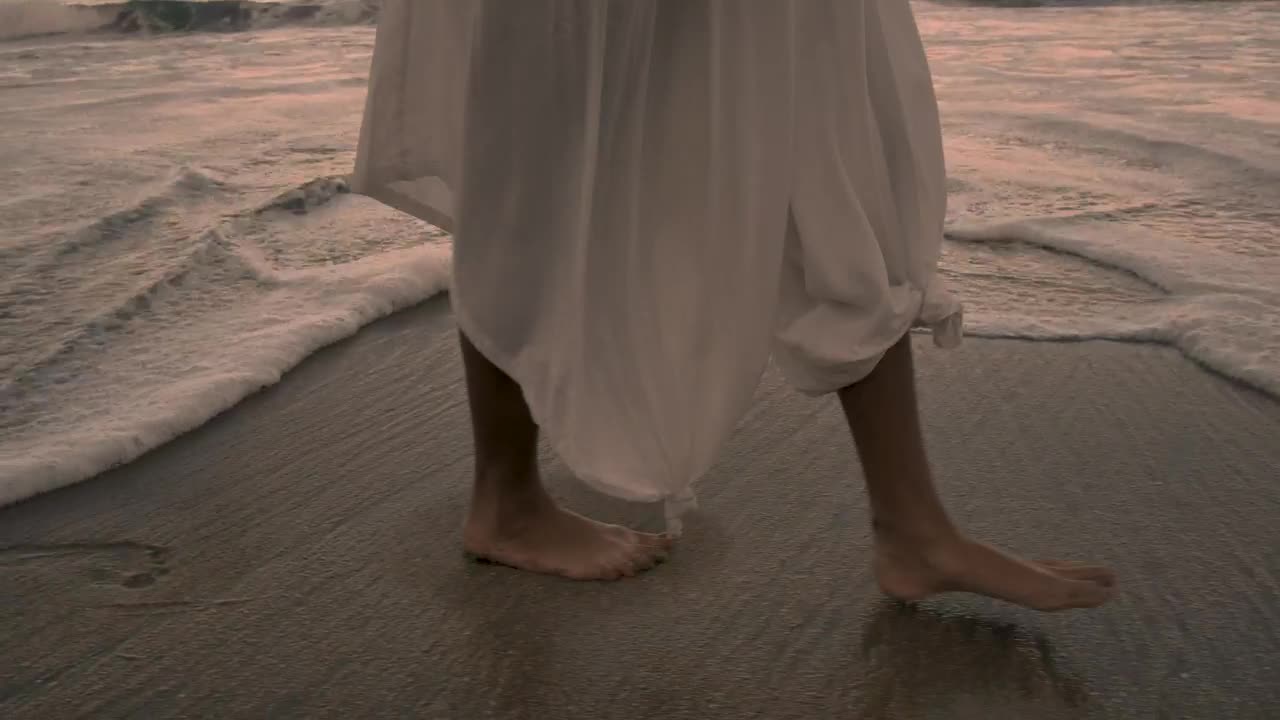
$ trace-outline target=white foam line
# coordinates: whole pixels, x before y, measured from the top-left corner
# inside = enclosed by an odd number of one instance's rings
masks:
[[[166,384],[133,406],[53,435],[44,435],[0,449],[0,506],[88,479],[108,469],[132,461],[144,453],[198,427],[258,391],[279,381],[284,373],[321,348],[348,337],[375,320],[418,303],[446,290],[450,276],[451,248],[443,245],[430,245],[387,253],[341,266],[290,274],[288,279],[297,283],[315,283],[351,298],[344,307],[306,315],[264,331],[237,338],[237,353],[244,361],[242,366],[204,373],[182,382]]]
[[[951,240],[969,243],[1016,243],[1066,253],[1103,266],[1133,274],[1171,294],[1162,300],[1125,307],[1108,306],[1108,315],[1041,318],[1020,315],[1016,307],[998,314],[969,313],[966,318],[966,334],[981,337],[1060,341],[1101,340],[1163,344],[1175,347],[1191,359],[1209,369],[1280,398],[1280,288],[1273,289],[1227,278],[1197,278],[1192,269],[1208,261],[1176,255],[1154,257],[1120,244],[1110,244],[1042,228],[1026,222],[956,228],[947,234]]]

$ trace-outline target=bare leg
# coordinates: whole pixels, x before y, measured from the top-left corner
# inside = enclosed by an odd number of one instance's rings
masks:
[[[952,524],[934,488],[919,423],[909,335],[892,348],[868,378],[840,391],[839,395],[864,468],[875,530],[875,571],[885,594],[910,602],[943,592],[971,592],[1046,611],[1099,606],[1111,598],[1114,575],[1106,568],[1062,562],[1028,562],[968,538]]]
[[[559,507],[542,486],[537,463],[537,429],[518,384],[483,356],[464,335],[461,342],[473,427],[476,460],[472,504],[464,529],[465,550],[480,558],[526,570],[586,580],[605,580],[631,576],[661,561],[670,543],[665,537],[640,533],[618,526],[595,522]]]

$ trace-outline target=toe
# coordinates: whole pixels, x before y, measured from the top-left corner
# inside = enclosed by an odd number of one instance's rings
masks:
[[[610,581],[621,579],[624,575],[621,569],[618,565],[610,564],[602,564],[597,566],[584,568],[572,579],[583,580]]]
[[[618,570],[622,577],[633,577],[648,568],[641,561],[646,551],[645,546],[641,544],[638,535],[633,533],[625,542],[619,543],[616,553],[613,557],[612,563]]]
[[[623,562],[633,574],[648,570],[665,558],[666,550],[665,544],[660,541],[659,536],[635,532],[630,536],[629,541],[625,546]]]
[[[632,565],[639,571],[649,570],[666,560],[665,552],[657,551],[653,548],[647,547],[642,547],[632,557]]]
[[[1082,563],[1058,561],[1042,561],[1037,563],[1057,576],[1071,579],[1092,582],[1107,587],[1114,587],[1117,582],[1116,572],[1107,567]]]
[[[645,547],[666,549],[672,544],[673,540],[670,536],[665,533],[661,534],[637,532],[635,534],[639,543]]]
[[[1071,568],[1053,569],[1054,573],[1067,578],[1095,583],[1104,587],[1111,588],[1117,584],[1116,574],[1109,568],[1098,566],[1083,566]]]
[[[1081,609],[1098,607],[1110,600],[1114,591],[1093,581],[1069,581],[1066,590],[1066,598],[1060,609]]]
[[[660,534],[631,531],[627,541],[640,551],[651,554],[667,552],[675,541],[669,534]]]

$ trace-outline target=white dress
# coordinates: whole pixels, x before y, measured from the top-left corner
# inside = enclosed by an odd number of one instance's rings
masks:
[[[386,0],[381,15],[353,186],[361,192],[455,233],[452,302],[458,323],[479,350],[520,384],[536,421],[564,461],[582,480],[611,495],[635,501],[666,501],[668,527],[678,533],[680,514],[692,504],[692,483],[708,470],[749,405],[771,353],[790,382],[803,392],[826,393],[860,380],[912,326],[930,326],[941,346],[960,341],[960,310],[936,275],[946,205],[944,164],[938,114],[928,65],[908,0]]]

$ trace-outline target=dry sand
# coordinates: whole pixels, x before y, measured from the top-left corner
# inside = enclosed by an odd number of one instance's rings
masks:
[[[469,484],[469,429],[450,316],[439,299],[376,324],[312,358],[271,388],[200,429],[116,472],[0,511],[0,717],[9,718],[616,718],[1262,718],[1280,715],[1280,554],[1280,405],[1201,371],[1173,350],[1152,346],[974,341],[948,354],[920,345],[922,393],[930,445],[945,494],[955,513],[976,533],[1030,555],[1099,559],[1116,565],[1124,581],[1119,599],[1103,610],[1044,617],[975,598],[945,597],[910,610],[881,600],[867,571],[867,509],[852,448],[833,401],[799,397],[771,373],[721,464],[702,484],[702,504],[671,562],[641,579],[615,584],[580,584],[464,562],[457,534]],[[658,512],[593,496],[552,463],[549,480],[575,507],[614,520],[656,526]]]

